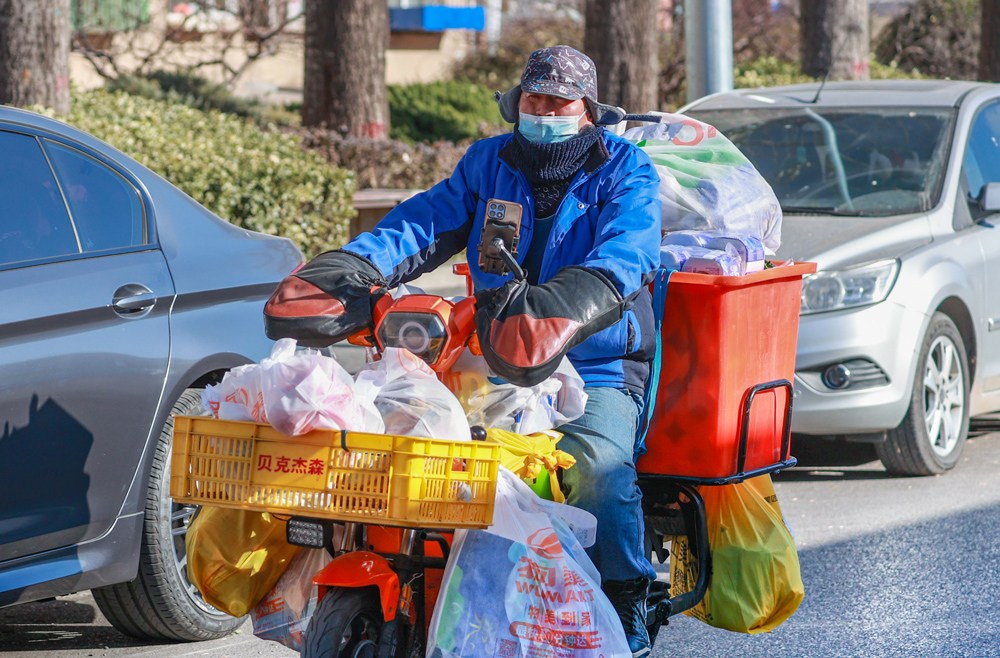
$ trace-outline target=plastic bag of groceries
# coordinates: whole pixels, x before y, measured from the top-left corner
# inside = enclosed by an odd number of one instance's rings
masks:
[[[355,375],[355,394],[366,400],[371,400],[381,416],[384,424],[384,433],[389,434],[453,440],[470,440],[470,427],[463,409],[455,395],[439,380],[434,372],[421,358],[403,348],[388,348],[383,351],[379,360],[368,363]]]
[[[273,587],[250,612],[254,635],[262,639],[276,641],[291,649],[301,652],[303,648],[304,634],[318,603],[318,591],[312,577],[333,559],[325,549],[303,549],[292,560],[285,571]]]
[[[286,542],[286,521],[264,512],[209,506],[202,506],[196,513],[185,536],[188,578],[197,588],[207,602],[225,613],[237,617],[247,614],[267,593],[286,571],[302,549]]]
[[[780,245],[782,216],[780,205],[769,184],[737,147],[714,127],[684,115],[654,112],[662,117],[661,123],[644,125],[625,131],[624,137],[636,143],[651,159],[660,175],[660,195],[663,205],[663,231],[684,229],[711,229],[730,234],[758,236],[769,254],[774,254]]]
[[[378,411],[370,399],[355,395],[352,377],[335,359],[312,349],[297,349],[295,340],[286,338],[276,342],[269,357],[259,363],[238,367],[227,373],[219,385],[206,387],[203,396],[204,405],[217,417],[232,420],[250,420],[269,424],[286,435],[297,436],[318,428],[338,430],[346,429],[379,433],[384,427]]]
[[[443,380],[458,397],[464,407],[469,425],[500,429],[521,434],[531,434],[552,429],[578,418],[583,414],[587,399],[583,380],[565,357],[551,377],[532,387],[520,387],[494,376],[482,356],[476,356],[466,349]]]
[[[563,658],[631,657],[620,620],[600,586],[600,577],[583,548],[593,542],[597,519],[581,509],[542,500],[510,471],[500,468],[493,524],[486,530],[457,531],[429,628],[427,656],[480,658],[484,656],[547,656]]]
[[[563,435],[553,429],[524,435],[492,427],[486,429],[487,440],[500,444],[500,463],[524,481],[541,498],[559,503],[565,502],[565,497],[559,485],[558,472],[574,466],[576,461],[573,456],[555,447]]]

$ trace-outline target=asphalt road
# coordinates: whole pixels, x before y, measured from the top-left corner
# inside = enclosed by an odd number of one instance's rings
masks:
[[[1000,657],[1000,434],[988,434],[971,439],[957,468],[945,476],[926,478],[889,478],[867,446],[846,446],[836,461],[802,443],[793,445],[802,465],[776,477],[776,491],[798,546],[806,597],[794,616],[772,634],[748,636],[715,629],[687,617],[674,618],[658,639],[654,657],[820,658],[825,657]],[[0,655],[29,657],[70,656],[216,657],[295,656],[282,646],[254,638],[249,625],[224,640],[193,644],[150,644],[133,641],[111,628],[86,593],[79,594],[0,610]]]

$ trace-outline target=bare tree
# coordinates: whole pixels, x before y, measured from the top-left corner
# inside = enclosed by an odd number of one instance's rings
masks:
[[[389,131],[389,114],[385,76],[386,51],[389,38],[389,23],[387,3],[383,0],[306,0],[306,23],[303,106],[302,115],[304,126],[324,125],[346,135],[379,139],[387,139]]]
[[[70,106],[69,82],[70,0],[53,0],[45,2],[34,0],[0,0],[0,103],[19,106],[38,104],[53,108],[57,113],[67,114]]]
[[[904,71],[916,71],[933,78],[973,79],[977,76],[979,65],[979,47],[982,39],[989,36],[981,33],[980,24],[982,17],[979,0],[917,0],[886,24],[874,40],[873,55],[881,63],[894,66]]]
[[[1000,0],[981,0],[982,27],[979,60],[979,80],[1000,82]]]
[[[869,79],[868,61],[870,48],[868,0],[800,0],[800,41],[801,67],[803,72],[817,78],[829,75],[830,79]]]
[[[112,11],[104,10],[96,0],[73,0],[77,18],[73,39],[74,50],[82,55],[99,75],[110,81],[129,75],[146,76],[158,71],[181,71],[189,73],[209,73],[213,79],[230,88],[234,87],[246,71],[256,62],[276,54],[283,39],[290,38],[285,28],[302,17],[301,13],[288,13],[286,1],[273,5],[274,0],[240,0],[233,9],[213,9],[211,21],[205,11],[192,11],[185,15],[175,12],[171,14],[173,21],[167,21],[169,3],[165,0],[149,0],[148,7],[138,3],[120,3]]]
[[[594,60],[598,73],[598,92],[602,101],[623,107],[630,111],[643,112],[657,107],[658,62],[657,15],[659,0],[586,0],[584,50]]]

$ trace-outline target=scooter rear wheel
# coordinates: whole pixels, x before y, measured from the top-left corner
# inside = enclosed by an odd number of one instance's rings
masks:
[[[374,658],[377,654],[378,645],[384,621],[376,591],[372,588],[331,588],[319,603],[308,625],[302,653],[303,658]]]

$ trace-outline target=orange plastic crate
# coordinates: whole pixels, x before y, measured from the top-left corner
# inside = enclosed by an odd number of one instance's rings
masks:
[[[170,484],[171,495],[177,502],[228,507],[266,512],[409,527],[487,528],[492,521],[499,456],[499,444],[479,441],[455,441],[343,431],[317,430],[290,438],[266,424],[189,416],[175,417]]]
[[[786,411],[790,406],[790,386],[771,388],[754,394],[747,430],[747,446],[742,470],[739,465],[739,447],[744,403],[756,385],[793,378],[803,275],[817,271],[815,263],[785,264],[743,276],[717,276],[677,272],[669,279],[662,329],[662,363],[654,413],[646,441],[648,452],[638,460],[638,472],[713,481],[773,466],[790,458],[788,446],[782,445]]]

